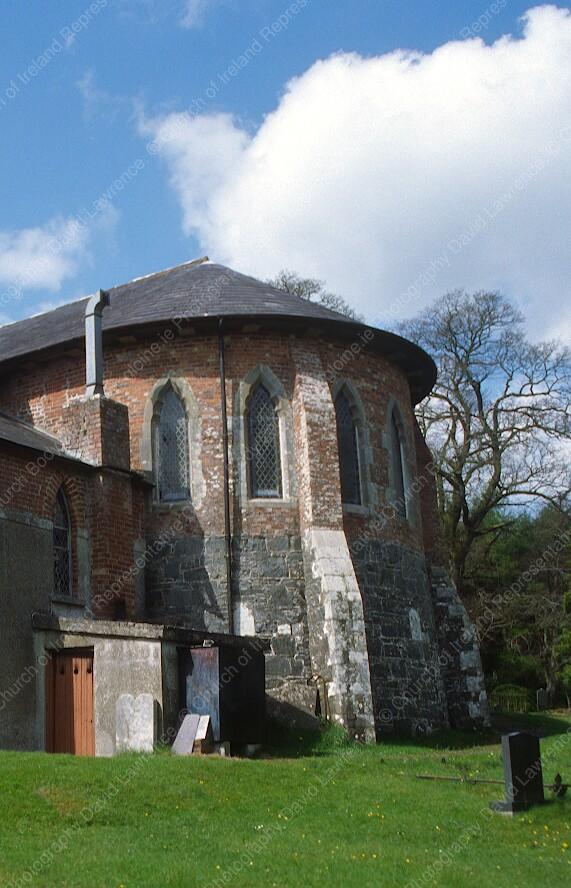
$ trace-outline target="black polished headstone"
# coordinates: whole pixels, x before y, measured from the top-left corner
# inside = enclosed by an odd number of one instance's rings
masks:
[[[505,813],[515,813],[527,810],[533,805],[545,802],[539,739],[535,736],[524,732],[515,732],[502,736],[502,750],[504,769],[505,791],[505,801],[491,803],[494,810]]]

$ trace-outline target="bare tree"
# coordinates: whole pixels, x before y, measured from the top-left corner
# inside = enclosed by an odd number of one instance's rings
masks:
[[[304,278],[295,272],[285,269],[272,279],[268,279],[266,283],[306,300],[316,302],[353,320],[359,321],[363,318],[353,310],[344,298],[328,291],[324,282],[317,279]]]
[[[445,543],[450,554],[451,570],[459,590],[463,592],[467,560],[475,541],[500,531],[513,516],[513,507],[539,498],[563,507],[570,492],[569,443],[571,436],[571,358],[569,350],[556,342],[530,343],[525,336],[522,315],[498,293],[453,291],[442,298],[421,316],[400,326],[402,333],[425,348],[436,360],[440,373],[434,391],[418,408],[418,420],[435,457],[439,509]]]

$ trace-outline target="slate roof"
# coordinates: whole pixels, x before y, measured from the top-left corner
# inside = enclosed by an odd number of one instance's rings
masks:
[[[56,438],[16,418],[10,416],[0,411],[0,439],[15,444],[46,453],[72,459],[65,451],[61,442]]]
[[[103,311],[103,333],[108,335],[115,331],[133,332],[134,328],[160,324],[177,319],[192,319],[193,324],[219,318],[239,320],[264,319],[275,327],[292,326],[328,328],[345,338],[352,338],[367,327],[327,308],[272,287],[261,281],[207,260],[197,260],[109,289],[110,305]],[[84,337],[84,314],[88,297],[36,316],[0,328],[0,365],[52,348],[69,344]],[[375,330],[375,346],[401,365],[407,374],[418,400],[430,391],[435,379],[435,368],[431,358],[419,347],[391,333]]]

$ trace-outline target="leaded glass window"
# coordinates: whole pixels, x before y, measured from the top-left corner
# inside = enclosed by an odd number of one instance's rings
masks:
[[[347,504],[361,505],[361,495],[358,431],[349,399],[342,389],[335,398],[335,409],[336,415],[342,502]]]
[[[154,422],[154,451],[158,497],[160,501],[176,501],[190,498],[189,444],[187,415],[183,402],[175,390],[169,385],[158,404]]]
[[[395,499],[394,507],[399,517],[405,519],[407,515],[406,492],[405,488],[402,435],[400,423],[395,409],[391,416],[391,454],[393,474],[393,483]]]
[[[54,584],[54,598],[67,598],[72,595],[71,544],[71,525],[67,503],[64,492],[61,488],[57,494],[53,525]]]
[[[280,453],[279,421],[275,406],[269,393],[263,384],[258,384],[250,396],[247,406],[248,454],[251,497],[279,498],[282,494],[281,464]]]

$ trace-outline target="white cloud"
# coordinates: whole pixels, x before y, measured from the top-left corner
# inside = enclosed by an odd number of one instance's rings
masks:
[[[132,19],[142,24],[151,25],[157,24],[175,11],[180,11],[180,0],[114,0],[118,12],[121,17]]]
[[[104,120],[108,123],[112,123],[123,108],[136,108],[137,101],[129,96],[110,93],[99,88],[95,70],[89,67],[75,84],[82,98],[84,117],[87,123]]]
[[[206,15],[215,4],[216,0],[186,0],[184,12],[181,22],[182,26],[188,28],[195,28],[203,25]]]
[[[115,0],[119,12],[122,16],[131,18],[143,23],[154,25],[172,15],[179,17],[180,25],[185,28],[191,29],[201,27],[204,23],[207,15],[219,2],[219,0]]]
[[[278,106],[252,135],[230,116],[173,114],[145,122],[145,134],[158,136],[161,155],[182,208],[185,232],[196,236],[211,257],[262,277],[287,267],[321,278],[379,324],[414,313],[437,295],[453,287],[496,288],[521,301],[536,333],[571,331],[571,305],[569,277],[571,205],[571,12],[548,5],[531,9],[523,20],[521,36],[505,36],[489,47],[479,39],[445,44],[429,55],[401,50],[371,59],[343,53],[318,62],[301,76],[289,82]]]
[[[42,227],[29,228],[12,231],[0,231],[0,285],[24,290],[44,288],[53,291],[58,291],[65,281],[77,273],[81,260],[85,257],[89,235],[87,227],[74,219],[55,218]]]

